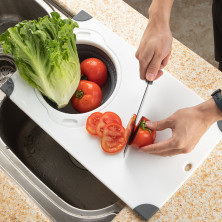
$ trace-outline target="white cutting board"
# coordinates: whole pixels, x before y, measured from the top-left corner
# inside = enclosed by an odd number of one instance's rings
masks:
[[[85,114],[65,114],[51,108],[43,99],[41,95],[24,81],[17,72],[12,77],[14,84],[14,89],[9,98],[38,124],[65,149],[85,167],[129,206],[146,219],[149,219],[177,190],[196,169],[220,140],[222,137],[222,134],[215,123],[205,134],[195,148],[191,153],[170,157],[160,157],[138,152],[130,146],[125,159],[123,157],[123,152],[114,155],[110,155],[102,151],[100,144],[100,139],[89,135],[85,129],[85,123],[87,118],[92,112]],[[125,128],[133,113],[137,112],[146,84],[139,79],[139,64],[135,57],[135,49],[96,20],[96,19],[92,18],[83,22],[79,22],[80,29],[76,31],[77,35],[77,42],[91,44],[100,48],[105,51],[112,57],[118,73],[117,86],[109,101],[96,110],[101,112],[110,111],[116,112],[122,119]],[[192,91],[164,70],[164,75],[149,87],[148,95],[142,109],[141,114],[147,117],[153,121],[164,119],[179,109],[186,107],[193,106],[202,102],[202,99]],[[170,130],[165,130],[157,133],[156,142],[165,140],[171,136]],[[188,163],[192,164],[191,170],[187,172],[184,168]]]

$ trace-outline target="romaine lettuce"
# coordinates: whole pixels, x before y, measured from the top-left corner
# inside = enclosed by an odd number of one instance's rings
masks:
[[[23,79],[36,88],[44,95],[57,104],[58,108],[61,108],[68,104],[70,99],[76,90],[78,86],[81,77],[80,66],[76,45],[76,37],[72,30],[79,25],[71,19],[61,19],[59,13],[55,12],[51,12],[51,17],[46,16],[37,20],[29,21],[26,20],[17,24],[15,27],[9,29],[0,36],[0,44],[2,44],[4,54],[10,54],[13,56],[19,72]]]

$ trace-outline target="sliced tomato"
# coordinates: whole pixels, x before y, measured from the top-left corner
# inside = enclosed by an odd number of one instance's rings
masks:
[[[139,122],[134,132],[134,136],[132,141],[131,144],[133,147],[139,149],[141,147],[148,145],[153,144],[156,137],[156,131],[153,131],[147,127],[146,127],[145,123],[150,120],[146,119],[148,118],[142,117]]]
[[[131,131],[133,127],[134,123],[136,119],[136,114],[133,114],[133,115],[130,120],[125,131],[125,141],[127,142],[129,138]]]
[[[100,119],[96,127],[96,132],[98,136],[102,137],[103,132],[105,125],[107,125],[109,123],[116,123],[122,125],[122,122],[119,116],[116,114],[112,112],[105,112],[100,118]]]
[[[96,131],[96,127],[99,121],[101,116],[102,116],[102,113],[98,112],[94,112],[96,113],[93,113],[88,117],[86,125],[86,130],[87,130],[89,134],[93,135],[97,135]]]
[[[113,122],[108,124],[104,127],[101,143],[101,145],[103,150],[108,153],[115,153],[121,150],[122,150],[125,145],[126,142],[125,141],[124,134],[125,136],[125,130],[123,126],[119,124]]]

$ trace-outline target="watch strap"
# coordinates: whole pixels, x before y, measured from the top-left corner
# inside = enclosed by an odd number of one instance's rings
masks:
[[[217,89],[216,91],[211,94],[211,95],[213,98],[217,106],[220,110],[222,113],[222,102],[221,89]]]

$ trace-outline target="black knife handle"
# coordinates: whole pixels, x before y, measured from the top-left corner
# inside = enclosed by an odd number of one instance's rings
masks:
[[[150,85],[154,84],[153,83],[153,81],[146,80],[146,84],[147,83]]]

